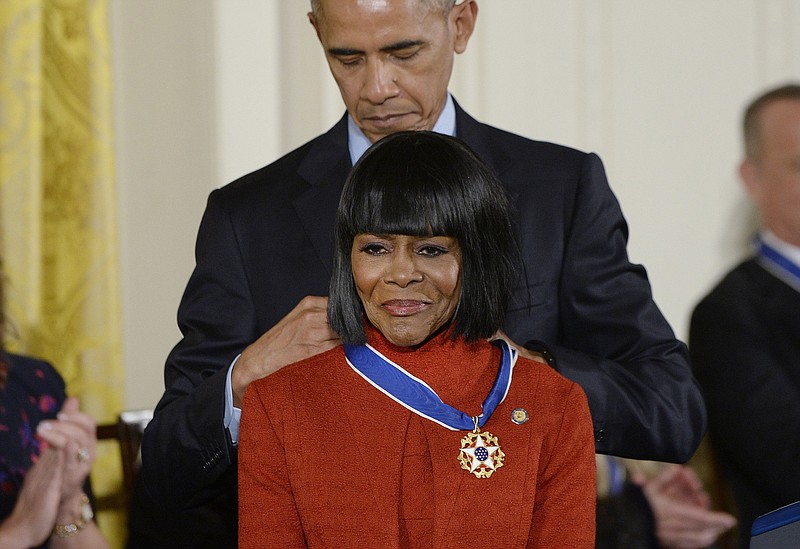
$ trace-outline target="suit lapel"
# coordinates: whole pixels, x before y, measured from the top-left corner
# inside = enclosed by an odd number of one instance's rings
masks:
[[[764,310],[770,312],[769,316],[776,326],[785,330],[789,333],[797,336],[793,341],[800,341],[800,324],[797,320],[797,315],[800,308],[800,292],[781,278],[766,268],[758,259],[753,259],[754,263],[759,267],[756,271],[761,286],[755,299],[764,303]]]
[[[298,167],[297,174],[309,184],[309,188],[295,199],[294,206],[301,223],[319,257],[329,274],[331,273],[334,244],[333,228],[335,224],[335,215],[344,182],[351,168],[347,142],[346,115],[329,131],[312,142],[308,152]]]
[[[467,114],[456,102],[456,128],[457,136],[468,144],[472,149],[489,167],[492,171],[501,181],[506,191],[515,223],[519,227],[523,226],[520,220],[520,214],[515,205],[519,203],[519,193],[515,185],[527,185],[534,179],[535,173],[523,178],[508,173],[514,165],[514,159],[503,146],[503,141],[499,142],[488,135],[489,131],[486,125],[482,124]]]
[[[518,194],[514,189],[510,187],[507,181],[503,179],[503,175],[513,166],[514,160],[505,150],[488,138],[485,126],[470,116],[455,101],[456,117],[456,130],[457,136],[468,144],[473,150],[490,168],[497,177],[501,179],[508,194],[510,201],[513,205]]]
[[[513,164],[513,158],[502,149],[497,147],[487,139],[486,133],[483,125],[465,112],[456,101],[455,105],[456,111],[456,130],[457,136],[468,144],[479,157],[491,167],[495,174],[499,177]]]

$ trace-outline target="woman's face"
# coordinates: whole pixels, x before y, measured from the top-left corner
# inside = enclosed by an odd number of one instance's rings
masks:
[[[423,342],[451,319],[457,307],[461,289],[461,250],[456,239],[442,236],[424,237],[392,234],[380,235],[360,233],[355,237],[351,252],[352,268],[356,287],[368,319],[392,343],[399,346],[414,346]]]

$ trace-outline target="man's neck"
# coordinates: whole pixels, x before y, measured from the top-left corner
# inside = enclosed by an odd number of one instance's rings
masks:
[[[348,146],[353,166],[369,147],[372,143],[356,124],[352,117],[348,114]],[[455,106],[452,96],[448,93],[447,99],[445,105],[432,130],[437,133],[451,136],[455,136],[456,130],[456,125]]]

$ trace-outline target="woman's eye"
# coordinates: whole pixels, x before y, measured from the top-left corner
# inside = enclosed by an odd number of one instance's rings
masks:
[[[380,255],[386,252],[385,246],[378,244],[368,244],[361,247],[361,252],[366,253],[370,255]]]
[[[443,254],[447,254],[447,250],[437,246],[425,246],[420,249],[418,253],[421,255],[429,257],[437,257]]]

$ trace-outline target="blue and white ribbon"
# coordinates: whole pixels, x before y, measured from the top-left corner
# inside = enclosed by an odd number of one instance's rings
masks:
[[[760,262],[764,268],[800,292],[800,267],[772,246],[760,238],[756,242],[756,249]]]
[[[433,389],[422,380],[414,376],[369,345],[351,345],[345,344],[344,349],[348,365],[368,382],[393,400],[415,413],[451,430],[474,430],[476,423],[471,416],[443,402]],[[511,384],[513,368],[518,356],[517,350],[511,347],[503,339],[492,341],[501,348],[502,354],[501,364],[495,381],[488,395],[482,405],[482,411],[477,420],[477,426],[482,428],[498,405],[505,399]]]

